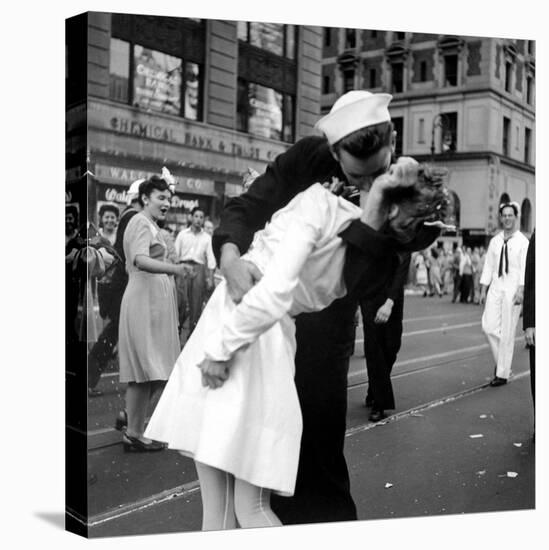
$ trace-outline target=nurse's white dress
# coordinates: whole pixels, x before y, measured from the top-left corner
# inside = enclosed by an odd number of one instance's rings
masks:
[[[250,249],[243,257],[258,266],[264,276],[244,297],[240,304],[235,305],[228,295],[224,280],[217,288],[208,302],[196,327],[181,353],[145,432],[145,436],[163,442],[198,461],[226,471],[257,486],[268,488],[279,494],[290,496],[294,493],[302,429],[301,413],[294,383],[295,325],[292,317],[301,313],[321,310],[346,293],[342,275],[345,256],[345,245],[337,235],[362,213],[361,209],[316,184],[295,197],[286,207],[276,213],[265,229],[257,233]],[[205,358],[218,361],[229,360],[230,376],[220,389],[208,389],[201,385],[201,371],[197,366]]]

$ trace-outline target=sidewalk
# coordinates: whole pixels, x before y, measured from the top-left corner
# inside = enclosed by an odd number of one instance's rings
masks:
[[[346,454],[350,472],[352,490],[361,520],[532,509],[535,504],[533,413],[528,375],[520,375],[507,385],[499,388],[484,387],[458,398],[439,402],[427,408],[404,414],[383,424],[358,427],[347,434]],[[90,527],[90,537],[145,534],[200,530],[201,518],[200,491],[192,488],[181,495]]]

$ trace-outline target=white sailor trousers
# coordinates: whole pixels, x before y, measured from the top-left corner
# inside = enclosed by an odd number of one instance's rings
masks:
[[[510,377],[514,348],[516,329],[520,314],[521,306],[513,304],[513,299],[518,287],[517,283],[500,278],[492,281],[487,294],[485,307],[482,319],[482,327],[491,348],[496,365],[496,376],[506,379]]]

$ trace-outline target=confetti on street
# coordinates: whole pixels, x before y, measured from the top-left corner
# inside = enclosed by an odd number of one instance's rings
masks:
[[[478,438],[482,438],[483,436],[483,434],[472,434],[474,435],[470,435],[469,437],[474,439]]]

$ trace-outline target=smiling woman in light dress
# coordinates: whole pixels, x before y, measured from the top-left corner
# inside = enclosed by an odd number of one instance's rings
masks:
[[[123,437],[124,451],[159,451],[165,446],[143,436],[146,413],[153,393],[163,387],[171,372],[180,351],[177,327],[177,309],[175,289],[172,275],[183,273],[184,267],[167,262],[167,247],[157,222],[165,219],[170,204],[171,192],[167,182],[159,177],[153,176],[139,185],[139,201],[144,209],[132,218],[125,231],[123,244],[129,281],[122,300],[119,328],[119,344],[120,382],[127,383],[126,395],[127,427]]]
[[[338,234],[357,218],[374,227],[382,219],[389,224],[388,230],[398,241],[412,240],[425,221],[436,219],[446,199],[441,177],[410,159],[391,167],[390,173],[377,179],[370,190],[364,210],[333,194],[318,183],[299,194],[284,208],[275,213],[265,229],[257,233],[249,250],[243,257],[257,266],[264,276],[237,305],[230,299],[225,281],[221,282],[210,299],[192,335],[182,352],[149,423],[145,436],[168,443],[168,447],[194,458],[202,491],[204,530],[243,527],[281,525],[270,507],[270,492],[291,497],[295,488],[302,427],[301,413],[294,381],[295,331],[294,317],[301,313],[321,310],[346,293],[342,274],[346,248]]]

